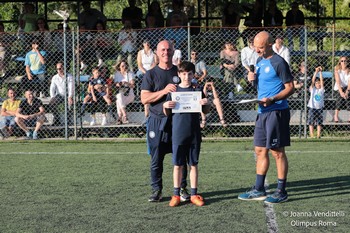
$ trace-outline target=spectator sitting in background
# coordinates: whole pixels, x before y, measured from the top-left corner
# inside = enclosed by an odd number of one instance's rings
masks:
[[[210,79],[209,82],[206,82],[203,88],[203,92],[208,100],[209,103],[212,103],[213,106],[215,106],[217,112],[219,117],[220,123],[223,127],[227,127],[228,126],[224,118],[224,114],[221,102],[219,96],[219,94],[215,87],[214,83],[214,79]],[[201,119],[200,127],[203,128],[206,126],[206,114],[202,113],[201,114]]]
[[[241,16],[239,12],[239,6],[233,2],[227,2],[227,3],[224,8],[222,19],[222,25],[225,38],[225,40],[236,41],[239,34],[238,28],[240,23]]]
[[[41,45],[44,50],[47,51],[50,49],[48,48],[52,48],[52,40],[51,33],[49,30],[49,29],[48,25],[44,18],[39,17],[37,21],[37,29],[34,34],[34,35],[36,38],[40,38],[40,40],[42,43],[42,45]]]
[[[192,49],[191,52],[191,60],[190,60],[195,66],[195,72],[193,81],[198,82],[196,83],[201,83],[205,82],[205,79],[207,75],[207,71],[205,62],[201,60],[199,62],[198,58],[199,54],[196,50]]]
[[[268,5],[268,9],[265,11],[264,20],[264,27],[271,27],[267,30],[271,31],[272,36],[282,33],[283,15],[281,11],[278,8],[275,0],[270,0]]]
[[[290,53],[289,49],[285,46],[283,44],[283,36],[280,34],[278,34],[275,38],[275,42],[272,47],[274,52],[281,56],[288,64],[289,66],[290,64]]]
[[[349,110],[350,108],[350,101],[349,97],[350,89],[350,69],[348,65],[348,61],[347,57],[343,56],[341,57],[340,57],[338,62],[334,69],[335,83],[334,87],[334,91],[336,91],[336,100],[334,118],[334,122],[338,123],[339,121],[339,113],[341,109],[345,109]],[[348,121],[350,124],[350,117]]]
[[[157,28],[156,24],[156,20],[155,16],[151,15],[148,15],[146,19],[146,28],[140,31],[139,38],[144,39],[142,40],[147,40],[150,42],[150,46],[153,51],[156,47],[158,43],[163,37],[163,30],[159,28]]]
[[[126,61],[124,60],[119,61],[114,67],[116,71],[113,77],[115,85],[117,89],[116,101],[118,117],[117,124],[128,124],[129,122],[127,117],[126,106],[134,101],[135,97],[134,90],[135,85],[134,78],[134,74],[130,71],[128,69],[128,65]]]
[[[138,7],[136,7],[136,0],[128,0],[129,6],[129,7],[124,8],[122,12],[122,23],[124,24],[126,20],[130,21],[131,23],[131,28],[135,29],[139,29],[142,28],[141,21],[142,23],[143,16],[142,9],[141,9]]]
[[[285,23],[287,27],[286,31],[289,44],[288,45],[290,50],[293,51],[294,49],[293,37],[296,35],[299,35],[300,49],[302,52],[305,48],[304,47],[304,30],[303,26],[305,25],[305,20],[303,12],[299,9],[299,5],[297,2],[293,2],[291,6],[293,8],[287,12],[285,20]]]
[[[80,64],[80,74],[84,74],[86,70],[91,64],[92,63],[91,58],[93,57],[94,51],[90,51],[93,46],[93,32],[86,30],[85,26],[81,25],[79,28],[79,41],[80,41],[79,45],[76,50],[77,56],[78,58],[79,56]]]
[[[15,37],[10,34],[5,32],[5,28],[3,23],[1,21],[0,23],[0,78],[4,77],[6,72],[7,62],[9,60],[9,56],[6,56],[6,52],[11,50],[12,43],[15,41]],[[0,82],[1,85],[2,81],[2,79]]]
[[[53,124],[54,126],[63,124],[60,119],[60,115],[58,111],[58,105],[59,105],[65,102],[66,88],[66,80],[68,84],[68,99],[67,99],[70,110],[72,110],[74,92],[73,85],[73,77],[72,75],[67,73],[67,80],[64,75],[64,71],[63,62],[58,62],[56,65],[57,74],[52,77],[50,88],[50,95],[51,99],[49,103],[49,109],[52,111],[53,115]]]
[[[150,46],[150,42],[148,40],[144,40],[143,45],[143,50],[142,48],[139,52],[138,50],[137,60],[138,68],[139,69],[136,74],[137,77],[141,79],[146,72],[146,71],[151,69],[156,66],[157,62],[157,58]]]
[[[9,88],[7,93],[8,97],[2,104],[1,111],[1,115],[3,118],[0,123],[1,130],[0,132],[4,138],[11,136],[13,134],[13,130],[15,126],[15,120],[16,112],[19,107],[20,103],[20,100],[16,98],[16,91],[11,88]]]
[[[164,17],[162,11],[160,7],[160,3],[156,0],[155,0],[149,5],[148,12],[145,18],[146,26],[147,28],[154,27],[160,28],[164,27]],[[154,17],[155,21],[153,25],[149,25],[148,23],[148,19],[150,16]]]
[[[95,67],[92,71],[93,75],[90,79],[89,81],[88,90],[88,94],[85,96],[81,110],[81,112],[82,116],[85,112],[85,109],[88,103],[90,103],[99,104],[99,100],[102,98],[107,104],[107,110],[111,117],[113,115],[112,110],[112,102],[107,92],[108,85],[106,83],[105,79],[103,79],[100,75],[99,67]],[[93,109],[91,113],[91,117],[90,126],[94,126],[96,123],[95,113],[96,109]],[[108,124],[107,119],[106,112],[104,112],[101,124],[103,126]]]
[[[23,8],[23,12],[19,17],[19,27],[25,32],[32,32],[36,30],[37,28],[37,21],[40,16],[34,12],[35,10],[34,4],[30,3],[24,3]]]
[[[130,67],[129,68],[130,71],[133,72],[133,62],[132,58],[135,51],[135,47],[137,40],[137,32],[132,29],[130,20],[125,20],[124,22],[124,26],[119,33],[118,42],[121,46],[122,54],[118,55],[117,62],[118,63],[123,59],[127,60],[128,63]]]
[[[98,67],[102,67],[104,59],[112,57],[115,50],[113,46],[114,42],[112,36],[110,32],[106,31],[106,27],[102,21],[98,21],[95,27],[95,32],[94,36],[93,41],[94,50],[96,50],[96,56],[98,60]]]
[[[88,0],[83,0],[81,4],[82,5],[84,10],[80,13],[79,18],[79,23],[78,21],[79,27],[84,26],[85,30],[94,30],[95,26],[96,25],[98,21],[102,21],[106,26],[107,19],[105,15],[98,10],[93,8],[91,8],[91,2]]]
[[[244,26],[248,27],[242,32],[242,38],[246,39],[247,38],[254,37],[254,36],[257,32],[261,30],[262,25],[263,13],[264,12],[263,7],[263,0],[255,0],[254,5],[246,6],[242,6],[246,8],[245,10],[249,13],[244,22]]]
[[[31,90],[27,90],[25,93],[25,99],[21,101],[19,107],[16,112],[16,122],[19,127],[26,133],[27,139],[32,139],[37,140],[38,138],[38,133],[40,129],[44,123],[45,119],[45,109],[44,109],[42,101],[38,99],[33,96],[33,92]],[[29,130],[28,127],[35,127],[34,131]]]
[[[157,57],[150,47],[150,45],[149,41],[145,40],[143,43],[143,49],[138,52],[137,61],[139,70],[138,70],[137,74],[136,74],[139,79],[142,79],[145,73],[149,70],[153,68],[157,65]],[[149,105],[145,103],[144,108],[144,113],[145,115],[144,124],[149,115]],[[137,89],[137,94],[139,90],[140,89]],[[139,87],[140,86],[136,87],[139,88]]]
[[[183,46],[187,38],[187,32],[184,28],[180,27],[182,26],[183,19],[179,16],[181,15],[174,15],[171,17],[171,21],[170,28],[167,28],[164,33],[164,39],[171,41],[175,40],[177,44],[177,47],[181,49]]]
[[[303,88],[305,80],[305,75],[307,84],[306,86],[310,86],[311,84],[310,80],[311,81],[310,77],[307,72],[307,68],[305,63],[304,61],[300,63],[300,64],[298,73],[294,75],[294,81],[293,81],[295,89],[295,94],[294,92],[293,97],[299,97],[303,98],[304,96],[304,90]]]
[[[42,92],[42,90],[46,90],[44,83],[45,83],[46,79],[45,75],[46,73],[46,68],[45,66],[46,62],[45,58],[46,54],[46,51],[40,50],[41,47],[40,47],[42,43],[38,39],[34,39],[31,44],[32,44],[32,50],[27,53],[25,57],[25,62],[26,72],[27,76],[22,78],[21,83],[21,90],[25,89],[29,89],[28,88],[34,92],[34,95],[37,95],[37,92]]]
[[[236,46],[234,45],[230,42],[226,42],[223,47],[223,48],[220,53],[221,64],[220,68],[223,69],[224,73],[224,82],[228,83],[232,83],[233,82],[236,88],[237,92],[239,92],[243,89],[239,83],[239,81],[237,77],[238,76],[237,72],[239,64],[239,53],[237,50]]]
[[[258,58],[258,54],[256,52],[254,48],[254,44],[253,43],[254,37],[252,37],[248,39],[248,46],[244,47],[241,51],[241,62],[246,71],[245,73],[246,73],[247,75],[250,70],[250,66],[253,65],[255,66]]]
[[[173,0],[172,3],[172,10],[168,15],[166,21],[166,27],[170,27],[174,26],[173,23],[173,18],[179,16],[181,20],[181,24],[178,26],[184,26],[186,27],[188,22],[188,18],[187,14],[183,11],[184,5],[184,0]],[[175,16],[176,15],[178,16]]]

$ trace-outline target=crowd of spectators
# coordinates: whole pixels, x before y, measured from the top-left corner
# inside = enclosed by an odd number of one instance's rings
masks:
[[[218,111],[221,125],[227,126],[223,113],[218,93],[220,88],[215,88],[213,80],[209,83],[206,79],[208,73],[203,60],[198,59],[198,51],[192,50],[189,59],[182,51],[187,41],[187,29],[183,29],[189,21],[185,12],[183,0],[173,0],[171,13],[164,17],[159,2],[155,0],[151,3],[145,16],[134,0],[128,0],[129,6],[122,11],[122,21],[123,27],[116,36],[107,29],[107,18],[99,11],[91,7],[90,1],[84,0],[82,4],[83,9],[79,17],[79,43],[76,47],[76,52],[80,63],[81,73],[89,75],[87,93],[82,104],[81,112],[83,116],[88,104],[102,100],[107,106],[103,111],[102,125],[106,125],[114,115],[112,104],[116,106],[117,115],[115,120],[119,124],[129,123],[126,110],[126,106],[139,96],[139,83],[146,71],[156,66],[158,59],[154,52],[157,43],[163,39],[173,42],[174,49],[173,64],[177,65],[184,60],[191,60],[196,66],[196,72],[195,77],[199,84],[206,87],[208,93],[214,92],[215,106]],[[283,23],[283,16],[274,0],[270,0],[263,19],[260,13],[263,6],[261,0],[256,0],[254,5],[246,7],[247,16],[244,23],[247,29],[241,33],[247,45],[240,52],[236,47],[237,39],[239,34],[238,27],[243,16],[238,6],[233,2],[228,2],[223,11],[222,22],[222,30],[226,36],[222,50],[217,52],[223,79],[230,91],[242,92],[241,80],[252,68],[256,62],[257,56],[253,44],[253,37],[258,27],[267,27],[275,37],[274,52],[280,55],[290,64],[290,51],[294,49],[293,40],[293,35],[300,36],[300,50],[305,49],[302,40],[303,34],[304,16],[297,3],[292,3],[292,9],[287,13],[286,18],[287,31],[288,47],[283,44],[284,35],[281,27]],[[22,94],[29,89],[34,97],[50,96],[51,100],[49,106],[54,116],[53,125],[62,125],[57,108],[58,105],[63,103],[65,93],[62,88],[66,81],[63,72],[63,62],[55,63],[57,73],[52,77],[47,71],[47,63],[52,55],[63,60],[63,24],[59,23],[54,31],[50,31],[46,19],[35,13],[34,4],[26,3],[19,19],[19,30],[18,39],[22,40],[26,47],[31,46],[25,56],[25,75],[22,79],[18,93]],[[15,39],[5,32],[3,23],[0,23],[0,76],[6,71],[6,52]],[[116,60],[115,71],[113,75],[102,75],[103,71],[109,70],[106,60]],[[294,82],[295,87],[302,92],[303,80]],[[68,99],[70,106],[72,103],[73,89],[70,87]],[[339,103],[349,90],[344,90],[342,94],[340,89]],[[67,48],[72,48],[72,40],[66,39]],[[92,110],[91,126],[96,123],[95,117]],[[144,105],[146,119],[148,115],[148,106]],[[334,121],[338,122],[338,109],[334,116]],[[342,67],[339,63],[337,70],[340,76]],[[72,83],[72,77],[68,75],[68,84]],[[205,127],[205,115],[201,124]],[[232,93],[223,93],[225,98]],[[20,127],[28,134],[27,128]],[[120,47],[116,55],[116,46]],[[72,62],[69,55],[68,63]],[[300,80],[305,76],[299,75]],[[142,27],[145,19],[145,28]],[[18,121],[23,126],[24,122]],[[42,119],[38,118],[39,124]]]

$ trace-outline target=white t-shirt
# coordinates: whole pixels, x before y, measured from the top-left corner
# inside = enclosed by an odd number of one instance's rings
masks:
[[[256,62],[258,58],[259,57],[254,48],[250,48],[249,46],[245,47],[244,47],[241,52],[241,60],[242,66],[246,67],[252,65],[256,65]]]
[[[314,109],[322,109],[324,106],[324,95],[325,91],[324,88],[317,89],[316,87],[310,87],[309,92],[310,90],[310,98],[308,103],[308,107]]]
[[[154,61],[155,54],[154,54],[152,50],[150,50],[149,55],[145,53],[144,49],[142,49],[141,52],[141,57],[142,65],[145,70],[149,70],[151,67]]]
[[[126,82],[130,83],[134,78],[134,74],[132,72],[128,72],[128,73],[124,75],[122,74],[118,71],[113,75],[113,79],[114,83]],[[127,90],[124,88],[120,88],[119,91],[119,93],[123,93]]]
[[[343,89],[343,87],[347,87],[348,86],[348,82],[350,78],[350,73],[346,74],[346,72],[342,70],[338,70],[338,72],[340,80],[340,85]],[[338,87],[337,83],[335,83],[334,88],[335,91],[338,91]]]
[[[278,51],[276,47],[276,44],[273,44],[272,48],[274,52],[283,58],[284,58],[285,61],[289,64],[290,64],[290,52],[288,48],[286,46],[282,45],[281,49]]]

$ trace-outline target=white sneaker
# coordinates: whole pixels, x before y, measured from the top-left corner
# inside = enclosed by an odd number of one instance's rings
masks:
[[[108,117],[104,116],[103,115],[101,125],[103,126],[107,125],[107,118]]]
[[[240,84],[237,84],[236,88],[237,90],[237,92],[239,92],[243,90],[243,89]]]
[[[90,126],[94,126],[96,123],[96,121],[94,117],[93,116],[90,122]]]

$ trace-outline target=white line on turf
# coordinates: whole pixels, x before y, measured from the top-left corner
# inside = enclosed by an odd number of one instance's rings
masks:
[[[54,154],[70,154],[81,155],[96,154],[100,154],[102,153],[91,152],[63,151],[59,152],[53,151],[52,152],[46,151],[38,151],[34,152],[22,151],[17,151],[6,152],[2,151],[1,150],[0,155],[4,155],[23,154],[49,154],[47,155]],[[318,154],[333,153],[331,154],[340,153],[349,153],[349,151],[286,151],[287,154]],[[201,151],[201,154],[227,154],[232,153],[230,154],[235,154],[252,153],[248,151],[203,151],[205,150]],[[103,152],[102,154],[106,155],[111,154],[109,155],[120,154],[148,154],[144,151],[126,152],[121,152],[115,151],[113,152]]]
[[[263,204],[263,205],[265,212],[266,219],[266,223],[268,228],[268,232],[271,233],[275,233],[279,232],[278,227],[277,220],[276,220],[277,218],[272,204],[266,203]],[[269,183],[267,177],[265,179],[264,187],[267,194],[271,193],[270,192],[269,187]],[[253,153],[253,155],[255,163],[257,162],[257,158],[256,153]]]

